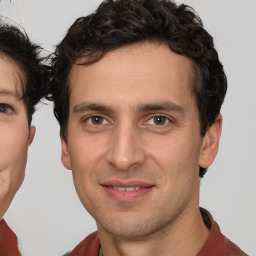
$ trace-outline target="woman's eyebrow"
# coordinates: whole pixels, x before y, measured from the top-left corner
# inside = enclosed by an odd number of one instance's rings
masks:
[[[21,98],[20,97],[17,91],[8,90],[6,89],[1,89],[0,87],[0,95],[8,95],[13,96],[17,98]]]

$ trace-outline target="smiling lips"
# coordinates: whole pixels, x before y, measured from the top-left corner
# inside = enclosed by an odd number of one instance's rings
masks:
[[[151,191],[154,187],[154,185],[145,183],[143,182],[127,182],[125,183],[117,181],[109,181],[111,182],[106,182],[102,184],[101,184],[103,188],[107,195],[108,196],[112,199],[116,201],[125,202],[129,202],[133,201],[142,197]]]
[[[143,187],[112,187],[115,189],[121,191],[132,191],[141,189]]]

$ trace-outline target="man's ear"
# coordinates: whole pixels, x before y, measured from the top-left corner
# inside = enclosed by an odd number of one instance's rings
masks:
[[[216,118],[214,123],[210,126],[206,132],[205,136],[204,136],[200,154],[199,161],[198,165],[201,167],[206,168],[210,166],[214,160],[216,156],[218,151],[220,138],[222,129],[222,117],[220,113]]]
[[[60,131],[61,147],[62,145],[61,159],[63,164],[65,168],[71,170],[71,164],[69,150],[68,141],[63,135],[61,131]]]
[[[36,130],[35,126],[31,126],[29,129],[28,144],[29,147],[33,141],[35,134]]]

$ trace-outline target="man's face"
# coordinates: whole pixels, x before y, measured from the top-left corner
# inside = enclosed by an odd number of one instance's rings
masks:
[[[22,94],[22,84],[23,76],[17,64],[5,56],[0,55],[0,132],[0,195],[1,203],[0,216],[4,213],[8,207],[14,195],[20,186],[23,180],[27,156],[28,145],[32,142],[34,134],[34,128],[29,129],[26,108],[24,103],[21,98]]]
[[[103,59],[96,63],[89,66],[74,65],[71,70],[69,78],[70,88],[70,109],[67,141],[62,138],[62,160],[66,168],[72,169],[75,186],[81,201],[90,214],[95,218],[99,230],[104,230],[114,235],[126,237],[138,237],[147,235],[172,225],[184,212],[188,215],[198,207],[199,187],[198,167],[204,143],[203,139],[200,135],[199,115],[191,89],[193,77],[191,64],[188,58],[175,54],[165,45],[146,42],[121,48],[107,53]]]

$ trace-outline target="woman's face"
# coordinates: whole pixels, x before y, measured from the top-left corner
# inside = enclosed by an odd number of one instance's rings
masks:
[[[28,147],[33,139],[35,131],[34,127],[29,128],[26,107],[22,98],[23,94],[22,85],[25,81],[25,78],[19,66],[11,59],[0,53],[0,200],[1,202],[0,217],[5,213],[13,197],[21,185],[24,178]]]

